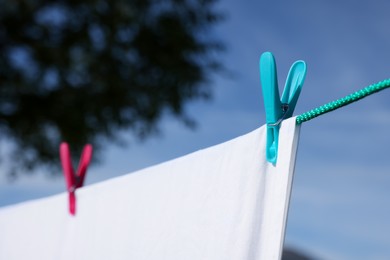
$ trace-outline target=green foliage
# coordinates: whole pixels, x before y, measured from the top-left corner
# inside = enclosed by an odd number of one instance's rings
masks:
[[[69,0],[55,1],[33,0],[0,0],[0,136],[9,140],[14,144],[13,167],[32,169],[38,166],[58,165],[58,145],[63,140],[69,142],[73,150],[81,151],[83,145],[88,142],[99,148],[103,140],[114,140],[119,130],[125,129],[142,138],[147,137],[157,129],[161,117],[169,112],[184,122],[191,122],[182,109],[186,102],[210,96],[210,75],[222,67],[215,59],[215,52],[222,49],[221,43],[210,35],[210,29],[223,17],[214,10],[215,0],[120,0],[116,1],[100,0]]]

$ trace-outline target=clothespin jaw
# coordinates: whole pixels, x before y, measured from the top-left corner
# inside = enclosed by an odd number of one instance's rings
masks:
[[[292,65],[288,74],[284,90],[281,99],[279,94],[276,65],[274,57],[271,52],[266,52],[261,55],[260,62],[260,77],[262,88],[266,115],[267,131],[266,154],[266,159],[273,164],[276,164],[278,152],[279,132],[281,122],[285,119],[291,117],[296,105],[306,74],[306,65],[304,61],[297,61]]]
[[[83,185],[86,174],[86,172],[92,158],[92,153],[93,147],[89,144],[85,145],[82,154],[76,174],[75,173],[72,164],[71,160],[71,156],[69,146],[66,142],[62,142],[60,146],[60,158],[61,162],[66,183],[66,185],[69,197],[69,211],[71,215],[75,215],[76,209],[76,198],[75,193],[76,189],[82,187]]]

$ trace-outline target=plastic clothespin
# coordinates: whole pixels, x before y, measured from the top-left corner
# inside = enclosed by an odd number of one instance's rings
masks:
[[[281,99],[279,93],[277,77],[277,71],[274,57],[271,52],[266,52],[261,55],[260,62],[260,76],[263,94],[266,115],[267,131],[266,154],[267,161],[276,164],[278,153],[278,147],[280,123],[285,119],[291,117],[296,105],[306,74],[306,65],[304,61],[296,61],[291,67],[287,77],[284,90]]]
[[[71,156],[69,146],[66,142],[62,142],[60,146],[60,158],[61,162],[66,183],[66,185],[69,197],[69,211],[71,215],[75,215],[76,209],[76,198],[75,193],[76,189],[83,186],[86,173],[87,169],[92,157],[92,149],[93,151],[92,145],[88,144],[84,146],[82,154],[76,174],[75,173],[72,164],[71,160]]]

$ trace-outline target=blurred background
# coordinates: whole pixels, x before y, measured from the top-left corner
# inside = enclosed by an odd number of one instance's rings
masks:
[[[187,0],[153,1],[66,1],[2,0],[0,7],[0,207],[63,192],[65,187],[58,161],[58,145],[61,140],[69,141],[76,161],[84,143],[91,142],[95,145],[94,165],[89,168],[87,185],[147,167],[242,135],[264,124],[265,118],[257,62],[262,52],[271,51],[275,56],[278,69],[279,84],[282,89],[289,68],[294,61],[300,59],[307,62],[308,72],[296,110],[296,115],[390,77],[390,2],[384,0],[336,1],[232,1],[193,1]],[[314,259],[390,259],[390,204],[390,163],[388,149],[390,145],[390,91],[385,90],[363,100],[302,124],[285,243],[286,247]]]

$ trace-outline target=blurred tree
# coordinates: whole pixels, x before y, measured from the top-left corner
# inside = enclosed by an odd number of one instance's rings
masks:
[[[58,165],[58,146],[62,139],[68,141],[73,149],[79,152],[85,143],[90,141],[97,149],[103,140],[115,140],[118,130],[127,129],[140,138],[145,138],[158,129],[159,119],[168,112],[189,126],[192,122],[182,109],[186,101],[210,97],[209,83],[210,74],[222,68],[215,58],[214,52],[222,49],[221,43],[210,35],[210,28],[223,17],[214,10],[215,0],[119,0],[115,1],[101,0],[60,0],[56,1],[34,0],[0,0],[0,136],[12,141],[14,148],[9,156],[13,169],[33,169],[37,166],[49,166]]]

